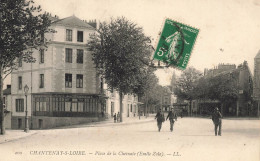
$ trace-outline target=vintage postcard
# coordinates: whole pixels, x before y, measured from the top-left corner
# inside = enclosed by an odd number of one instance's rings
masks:
[[[260,156],[260,43],[260,0],[194,0],[80,0],[11,0],[0,2],[0,113],[0,161],[7,161],[143,161],[260,161]]]

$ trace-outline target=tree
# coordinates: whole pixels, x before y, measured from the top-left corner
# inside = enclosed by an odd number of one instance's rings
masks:
[[[41,6],[33,6],[34,2],[31,0],[2,0],[0,3],[0,95],[1,125],[1,134],[5,134],[4,119],[3,96],[3,81],[9,73],[10,74],[16,67],[17,59],[27,62],[32,62],[35,60],[32,56],[32,50],[36,49],[40,46],[45,44],[43,37],[44,33],[51,31],[48,27],[51,23],[49,19],[47,14],[41,14]]]
[[[209,79],[204,77],[201,77],[201,78],[197,80],[196,85],[194,90],[196,91],[196,98],[199,99],[209,99],[210,89]]]
[[[150,37],[144,36],[143,29],[132,22],[123,17],[121,18],[113,19],[108,23],[104,22],[99,25],[98,33],[91,35],[90,40],[87,45],[89,50],[92,51],[93,60],[99,73],[103,79],[104,78],[109,88],[115,90],[119,91],[120,101],[120,120],[122,123],[122,104],[123,94],[136,92],[137,94],[136,88],[142,78],[142,74],[146,72],[148,67],[144,64],[149,64],[149,60],[151,53]]]
[[[220,101],[221,105],[221,110],[223,110],[223,105],[226,104],[230,104],[236,101],[238,97],[238,73],[239,72],[236,71],[229,73],[224,73],[209,77],[203,77],[199,79],[196,85],[195,89],[196,93],[196,97],[199,99],[204,99],[204,100],[208,99],[212,100],[216,100]]]
[[[208,97],[211,99],[215,100],[219,100],[221,103],[221,112],[223,109],[223,105],[226,103],[228,103],[236,101],[238,98],[238,73],[235,73],[235,72],[231,74],[221,74],[214,77],[211,77],[208,79],[209,83],[209,88]]]
[[[158,84],[159,81],[156,75],[154,74],[155,68],[149,67],[148,66],[147,70],[142,73],[139,78],[138,81],[139,82],[135,87],[133,92],[138,94],[138,98],[143,101],[145,102],[145,106],[144,113],[146,117],[149,105],[152,100],[152,103],[154,98],[152,97],[156,90],[155,89]]]
[[[162,97],[164,94],[164,87],[158,84],[157,84],[152,88],[151,88],[149,92],[148,103],[149,106],[152,106],[156,107],[155,111],[158,111],[159,108],[162,108],[162,104],[163,102]]]
[[[177,79],[176,84],[176,85],[173,90],[175,95],[179,98],[190,101],[190,112],[191,110],[191,104],[192,100],[196,98],[196,96],[197,98],[195,89],[196,87],[197,81],[202,75],[202,73],[194,68],[192,67],[190,67],[188,68],[182,72],[181,76]]]

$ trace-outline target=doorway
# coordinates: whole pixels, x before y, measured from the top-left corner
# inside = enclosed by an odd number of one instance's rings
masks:
[[[22,119],[20,117],[18,120],[18,129],[21,129],[22,127]]]
[[[41,119],[38,120],[38,125],[39,129],[42,129],[43,125],[43,120]]]

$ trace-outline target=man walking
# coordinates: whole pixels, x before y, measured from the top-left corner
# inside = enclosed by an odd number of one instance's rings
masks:
[[[214,110],[213,114],[212,115],[212,120],[215,126],[215,137],[216,135],[217,137],[217,133],[219,136],[221,136],[222,120],[221,121],[222,116],[221,113],[220,113],[218,108],[216,107]],[[217,132],[217,130],[219,127],[218,133]]]
[[[164,115],[161,111],[161,110],[160,108],[155,117],[156,120],[157,118],[157,123],[159,133],[160,131],[162,126],[162,122],[164,122],[165,118],[164,119]]]
[[[173,108],[171,108],[171,112],[170,110],[167,116],[166,121],[169,117],[170,125],[170,130],[172,133],[173,129],[174,122],[177,121],[177,114],[175,113]],[[175,121],[174,120],[175,118]]]

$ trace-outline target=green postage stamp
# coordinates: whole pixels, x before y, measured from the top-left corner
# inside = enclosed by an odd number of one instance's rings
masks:
[[[184,70],[187,66],[191,53],[193,47],[196,39],[199,32],[199,30],[195,28],[189,26],[169,19],[166,19],[164,25],[157,47],[155,51],[154,58],[155,59],[159,60],[171,66],[175,67],[179,69]]]

